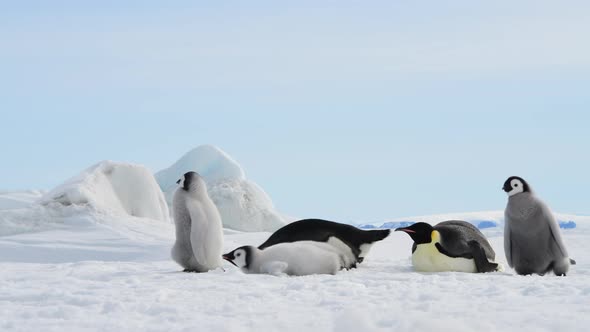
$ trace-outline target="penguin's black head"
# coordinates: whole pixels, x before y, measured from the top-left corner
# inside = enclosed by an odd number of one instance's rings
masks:
[[[200,177],[198,173],[191,171],[184,174],[183,177],[176,182],[179,185],[185,190],[187,191],[193,186],[197,183],[198,178]]]
[[[422,222],[418,222],[408,227],[398,228],[394,231],[402,231],[407,233],[412,239],[416,244],[430,243],[432,240],[431,236],[433,228],[430,224]]]
[[[525,180],[520,177],[516,176],[510,176],[505,182],[502,188],[508,195],[508,196],[512,196],[521,193],[526,192],[530,192],[530,188],[528,184]]]
[[[239,268],[248,268],[251,262],[252,256],[253,246],[242,246],[226,254],[222,255],[222,258],[235,266]]]

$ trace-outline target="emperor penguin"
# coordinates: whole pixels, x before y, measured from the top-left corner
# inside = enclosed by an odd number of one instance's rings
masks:
[[[535,195],[531,187],[523,178],[516,176],[511,176],[505,182],[502,189],[508,194],[508,202],[505,210],[504,247],[507,261],[509,266],[514,268],[517,274],[523,275],[534,274],[543,275],[550,271],[559,276],[565,276],[571,264],[576,264],[569,257],[563,241],[557,221],[548,206]]]
[[[257,248],[264,249],[280,243],[303,241],[313,241],[327,243],[340,250],[348,256],[352,252],[354,263],[351,267],[355,266],[357,262],[361,263],[368,254],[370,249],[375,242],[385,239],[390,233],[390,229],[378,230],[363,230],[353,226],[326,220],[318,219],[306,219],[297,221],[284,226],[275,232],[262,244]]]
[[[394,231],[402,231],[408,234],[414,242],[412,249],[412,262],[416,271],[423,272],[443,272],[447,271],[477,273],[501,271],[502,267],[495,262],[495,253],[484,235],[473,225],[464,221],[457,220],[443,221],[435,226],[422,222],[416,223],[408,227],[398,228]]]
[[[185,272],[206,272],[222,266],[223,233],[222,222],[218,209],[208,195],[206,183],[197,172],[189,172],[176,182],[180,185],[173,197],[173,215],[176,232],[176,241],[171,252],[172,258],[183,267]]]
[[[243,246],[223,255],[223,258],[242,270],[244,273],[253,274],[262,274],[300,276],[316,274],[335,274],[340,270],[345,268],[346,262],[345,257],[332,246],[326,243],[313,241],[299,241],[288,243],[281,243],[274,245],[262,250],[253,246]]]

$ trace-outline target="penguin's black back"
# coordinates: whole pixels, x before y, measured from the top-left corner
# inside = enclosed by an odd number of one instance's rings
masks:
[[[302,241],[312,241],[327,242],[330,237],[335,237],[350,246],[357,259],[360,253],[360,246],[382,240],[390,234],[390,230],[363,230],[350,225],[319,219],[303,219],[284,226],[271,235],[264,243],[259,246],[259,249],[263,249],[279,243]]]
[[[468,222],[457,220],[443,221],[432,228],[440,233],[441,239],[441,244],[445,250],[456,257],[472,258],[470,252],[469,241],[477,241],[484,250],[487,258],[491,260],[495,260],[495,253],[488,241],[478,228]]]

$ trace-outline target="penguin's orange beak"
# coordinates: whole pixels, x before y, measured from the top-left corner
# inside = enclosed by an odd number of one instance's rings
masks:
[[[401,231],[405,232],[409,234],[412,233],[416,233],[415,231],[407,228],[398,228],[394,230],[397,231]]]

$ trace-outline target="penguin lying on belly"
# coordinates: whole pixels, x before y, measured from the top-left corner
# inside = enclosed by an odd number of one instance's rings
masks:
[[[311,241],[330,244],[349,258],[353,255],[351,264],[347,264],[346,268],[355,267],[357,263],[362,263],[370,250],[373,244],[386,238],[390,233],[390,229],[376,230],[363,230],[350,225],[319,219],[304,219],[287,224],[275,232],[262,244],[258,248],[262,250],[281,243],[289,243],[301,241]]]
[[[403,228],[398,228],[394,231],[404,231],[415,241],[412,248],[412,262],[416,271],[423,272],[442,272],[446,271],[476,273],[502,271],[502,266],[494,262],[495,253],[484,235],[474,226],[464,221],[453,220],[442,222],[434,226],[422,222]]]
[[[242,246],[222,256],[222,258],[239,268],[245,273],[250,274],[263,274],[280,275],[301,276],[315,274],[335,274],[342,269],[348,264],[347,259],[338,249],[327,243],[311,241],[299,241],[290,243],[280,243],[262,250],[253,246]]]

